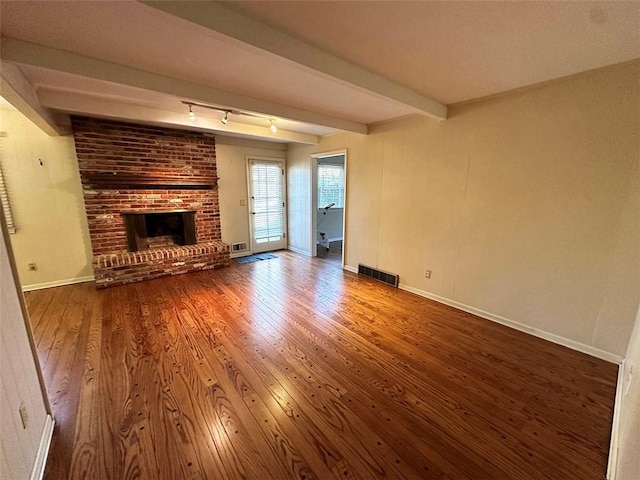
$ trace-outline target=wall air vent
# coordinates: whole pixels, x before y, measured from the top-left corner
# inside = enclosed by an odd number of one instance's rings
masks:
[[[380,270],[365,266],[361,264],[358,264],[358,274],[368,277],[394,287],[398,287],[399,281],[399,276],[395,274],[388,273]]]
[[[231,253],[244,251],[248,250],[246,242],[240,242],[238,243],[233,243],[231,246]]]

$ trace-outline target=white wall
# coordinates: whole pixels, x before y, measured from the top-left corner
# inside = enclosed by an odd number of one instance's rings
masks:
[[[17,232],[10,236],[23,289],[30,289],[93,279],[92,253],[73,138],[69,136],[51,137],[45,134],[19,112],[11,108],[1,108],[0,113],[0,130],[6,133],[0,140],[1,163]],[[28,268],[28,263],[37,263],[37,270],[31,272]]]
[[[1,479],[11,479],[20,480],[29,478],[34,467],[42,438],[51,432],[47,430],[48,416],[43,395],[37,375],[35,360],[30,347],[25,320],[20,304],[19,295],[9,262],[8,249],[4,236],[0,236],[0,335],[1,339],[0,354],[0,475]],[[23,428],[19,410],[22,403],[25,407],[28,417],[27,428]]]
[[[640,62],[596,71],[492,99],[451,107],[449,119],[443,122],[415,117],[373,126],[368,136],[344,134],[325,137],[317,147],[290,147],[289,164],[299,166],[298,178],[306,175],[304,168],[310,154],[347,148],[349,161],[347,184],[346,265],[354,267],[361,263],[399,274],[401,284],[524,326],[523,328],[559,337],[596,353],[599,349],[612,358],[624,356],[640,295],[638,247],[640,240],[636,201],[631,197],[634,166],[638,160],[640,144]],[[432,270],[432,279],[423,277],[426,268]]]
[[[249,220],[249,207],[246,156],[252,156],[274,158],[286,160],[286,144],[265,142],[217,136],[216,141],[216,150],[220,207],[221,217],[222,241],[230,245],[234,243],[246,242],[249,249],[251,248]],[[241,201],[245,201],[245,206],[241,205]],[[248,250],[242,254],[248,254]]]
[[[343,208],[332,207],[332,208],[325,212],[326,211],[322,208],[317,209],[316,220],[317,227],[316,231],[325,233],[327,239],[342,239],[343,233]],[[344,155],[339,155],[326,158],[321,158],[317,159],[317,163],[342,165],[344,169]],[[316,174],[314,177],[314,182],[318,182]],[[318,236],[316,240],[319,241],[320,237]]]
[[[317,232],[325,232],[327,239],[342,239],[343,229],[343,209],[333,207],[324,214],[324,209],[318,209],[317,214]]]

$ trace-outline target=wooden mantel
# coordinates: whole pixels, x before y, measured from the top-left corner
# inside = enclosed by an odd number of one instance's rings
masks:
[[[151,175],[137,175],[114,172],[83,172],[82,176],[84,184],[95,188],[104,189],[161,189],[210,190],[216,188],[218,177],[209,177],[201,178],[173,176],[161,175],[163,176]]]

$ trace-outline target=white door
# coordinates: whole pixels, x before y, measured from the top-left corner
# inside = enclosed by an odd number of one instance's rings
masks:
[[[250,210],[252,237],[252,249],[253,253],[282,249],[286,248],[285,235],[285,198],[284,175],[284,162],[276,160],[249,159]]]

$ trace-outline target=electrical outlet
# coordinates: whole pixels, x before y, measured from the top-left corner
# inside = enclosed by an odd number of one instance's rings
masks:
[[[19,413],[22,421],[23,429],[27,429],[28,423],[28,416],[27,412],[26,407],[22,401],[19,408]]]
[[[34,262],[30,263],[29,262],[28,267],[29,271],[36,271],[37,269],[37,264]]]
[[[431,270],[427,269],[425,271],[425,278],[430,279],[431,277]]]

